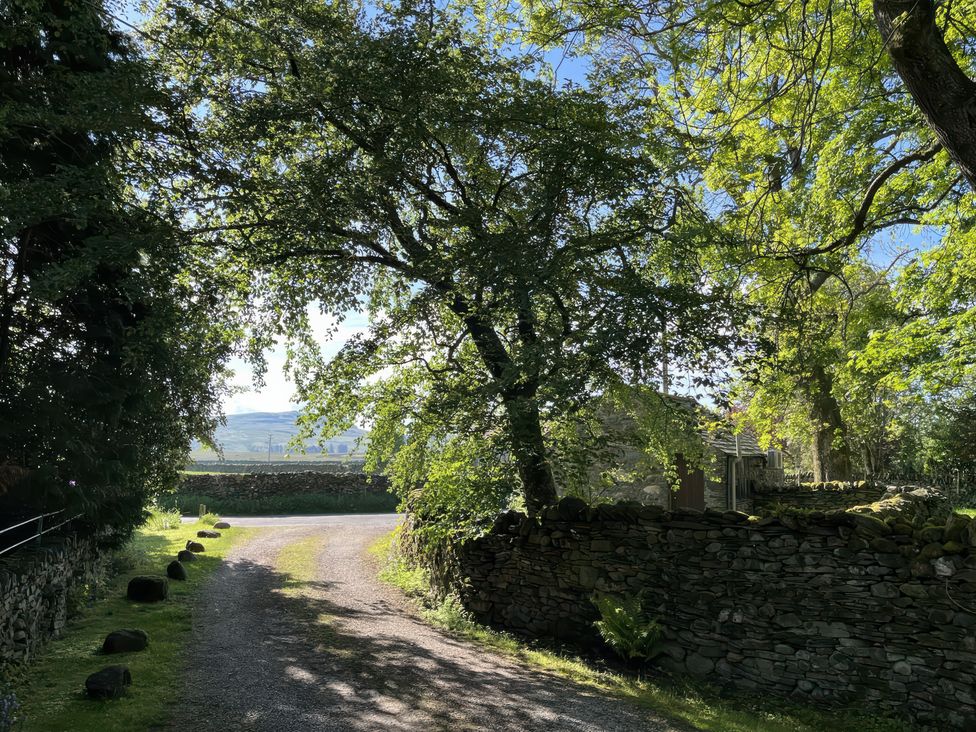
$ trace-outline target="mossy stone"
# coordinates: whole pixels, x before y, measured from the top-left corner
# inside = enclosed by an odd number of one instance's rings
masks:
[[[848,512],[847,516],[855,528],[857,534],[871,536],[875,536],[888,534],[892,531],[887,524],[881,519],[871,515],[862,513]]]
[[[914,527],[910,524],[903,521],[898,521],[892,527],[893,533],[897,535],[910,536],[914,533]]]
[[[879,537],[870,541],[871,548],[878,552],[890,554],[897,553],[898,549],[898,545],[889,539]]]
[[[964,545],[956,541],[948,541],[941,546],[946,554],[957,554],[962,553],[965,549]]]
[[[927,544],[932,543],[937,543],[943,541],[944,535],[944,528],[942,527],[928,525],[919,530],[917,537],[920,541]]]

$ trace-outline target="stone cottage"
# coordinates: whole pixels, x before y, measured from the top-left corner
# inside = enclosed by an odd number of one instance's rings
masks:
[[[697,429],[691,433],[701,442],[693,445],[695,456],[675,452],[674,459],[677,477],[669,481],[662,466],[650,463],[633,439],[635,430],[634,419],[616,412],[604,414],[601,419],[610,438],[608,448],[614,457],[591,468],[591,485],[595,486],[591,497],[614,501],[629,500],[670,509],[681,508],[752,511],[752,496],[764,487],[783,484],[782,454],[776,450],[763,451],[754,435],[745,431],[735,434],[715,415],[710,413],[694,399],[669,395],[657,395],[676,407],[676,411],[692,417],[705,416],[712,427]]]

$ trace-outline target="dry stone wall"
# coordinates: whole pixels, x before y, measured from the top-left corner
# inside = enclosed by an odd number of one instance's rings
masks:
[[[798,485],[766,485],[759,489],[752,497],[753,510],[758,513],[769,512],[784,506],[809,510],[825,511],[848,508],[872,503],[880,499],[885,492],[884,486],[864,482],[852,483],[825,482],[823,483],[805,483]]]
[[[436,576],[449,577],[464,606],[482,621],[520,634],[552,638],[583,646],[600,643],[593,625],[598,616],[590,599],[596,591],[626,595],[642,594],[665,629],[663,667],[732,688],[830,705],[864,705],[937,729],[976,729],[976,521],[955,515],[944,525],[923,524],[896,512],[886,517],[846,511],[761,518],[734,512],[667,511],[634,503],[590,508],[577,499],[564,499],[537,520],[513,512],[500,516],[489,534],[457,547],[450,568],[439,567]]]
[[[330,473],[305,471],[301,472],[185,475],[177,490],[178,495],[201,495],[219,498],[231,498],[252,499],[273,496],[285,496],[309,494],[348,495],[378,494],[387,492],[389,487],[387,479],[383,476],[360,473]]]
[[[73,604],[80,602],[94,590],[103,574],[106,558],[91,539],[66,538],[54,544],[35,549],[20,550],[0,561],[0,670],[17,663],[29,661],[46,641],[59,635],[67,622]]]

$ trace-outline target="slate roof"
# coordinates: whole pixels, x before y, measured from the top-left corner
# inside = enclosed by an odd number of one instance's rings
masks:
[[[701,434],[704,442],[711,447],[726,455],[746,457],[766,457],[767,453],[760,446],[755,436],[747,432],[742,432],[738,435],[739,449],[738,454],[736,448],[736,436],[726,429],[720,429],[713,432]],[[693,397],[688,396],[669,394],[671,395],[659,395],[665,399],[669,400],[681,408],[693,413],[698,412],[704,412],[714,418],[719,416],[705,407]]]
[[[704,436],[706,444],[726,455],[736,456],[736,436],[730,433],[723,431]],[[746,432],[738,434],[739,448],[739,455],[743,457],[766,457],[766,452],[762,450],[754,436]]]
[[[736,448],[736,436],[726,427],[722,426],[710,432],[699,432],[704,443],[725,455],[747,457],[767,457],[766,451],[761,448],[754,434],[743,431],[738,435],[739,449],[738,454]],[[683,395],[663,394],[658,392],[655,396],[672,404],[678,409],[693,415],[707,415],[713,422],[726,422],[716,413],[708,409],[693,397]],[[620,414],[604,414],[604,422],[619,428],[630,423],[629,419]]]

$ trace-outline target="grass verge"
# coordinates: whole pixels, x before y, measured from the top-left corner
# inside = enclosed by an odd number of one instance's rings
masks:
[[[317,561],[326,540],[324,535],[315,535],[296,542],[291,543],[282,548],[275,560],[275,571],[285,578],[282,591],[288,594],[300,594],[304,591],[314,586],[317,573]]]
[[[277,592],[294,597],[313,597],[317,590],[327,589],[318,579],[318,561],[327,540],[324,535],[315,535],[287,545],[281,550],[275,560],[275,571],[284,578],[282,586]],[[318,611],[312,603],[296,603],[291,605],[291,612],[303,620],[307,640],[312,643],[318,652],[344,656],[344,651],[335,646],[335,635],[332,625],[333,618],[330,614]]]
[[[170,581],[169,599],[157,604],[136,604],[125,598],[127,581],[137,574],[165,574],[165,567],[203,525],[189,524],[169,530],[141,528],[121,552],[122,564],[128,568],[108,583],[103,597],[70,623],[64,635],[46,646],[39,658],[23,671],[16,686],[21,705],[19,732],[128,732],[154,729],[165,722],[169,705],[178,702],[183,678],[182,665],[192,626],[192,605],[208,576],[218,567],[229,548],[255,530],[239,528],[224,529],[219,539],[205,539],[206,552],[186,565],[190,578],[185,582]],[[125,697],[109,701],[92,701],[83,694],[85,677],[103,667],[118,664],[128,665],[134,681]],[[102,655],[101,645],[107,633],[120,628],[143,628],[150,636],[149,648],[137,653]]]
[[[557,675],[612,696],[627,699],[670,719],[682,721],[696,729],[717,732],[909,732],[911,727],[901,722],[852,712],[837,713],[791,704],[767,697],[723,696],[717,689],[696,681],[672,678],[644,678],[612,672],[597,668],[580,658],[533,646],[508,634],[492,630],[475,622],[455,598],[449,598],[439,603],[432,602],[429,595],[429,579],[423,569],[410,566],[396,550],[395,531],[372,544],[370,551],[380,562],[380,579],[398,588],[417,602],[420,613],[429,623],[519,662]]]
[[[204,495],[180,494],[162,497],[160,501],[165,507],[177,510],[186,515],[196,515],[201,504],[206,506],[208,511],[229,515],[311,514],[348,513],[387,513],[395,511],[399,501],[397,497],[387,493],[373,494],[343,495],[312,494],[288,496],[271,496],[253,499],[225,498]]]

